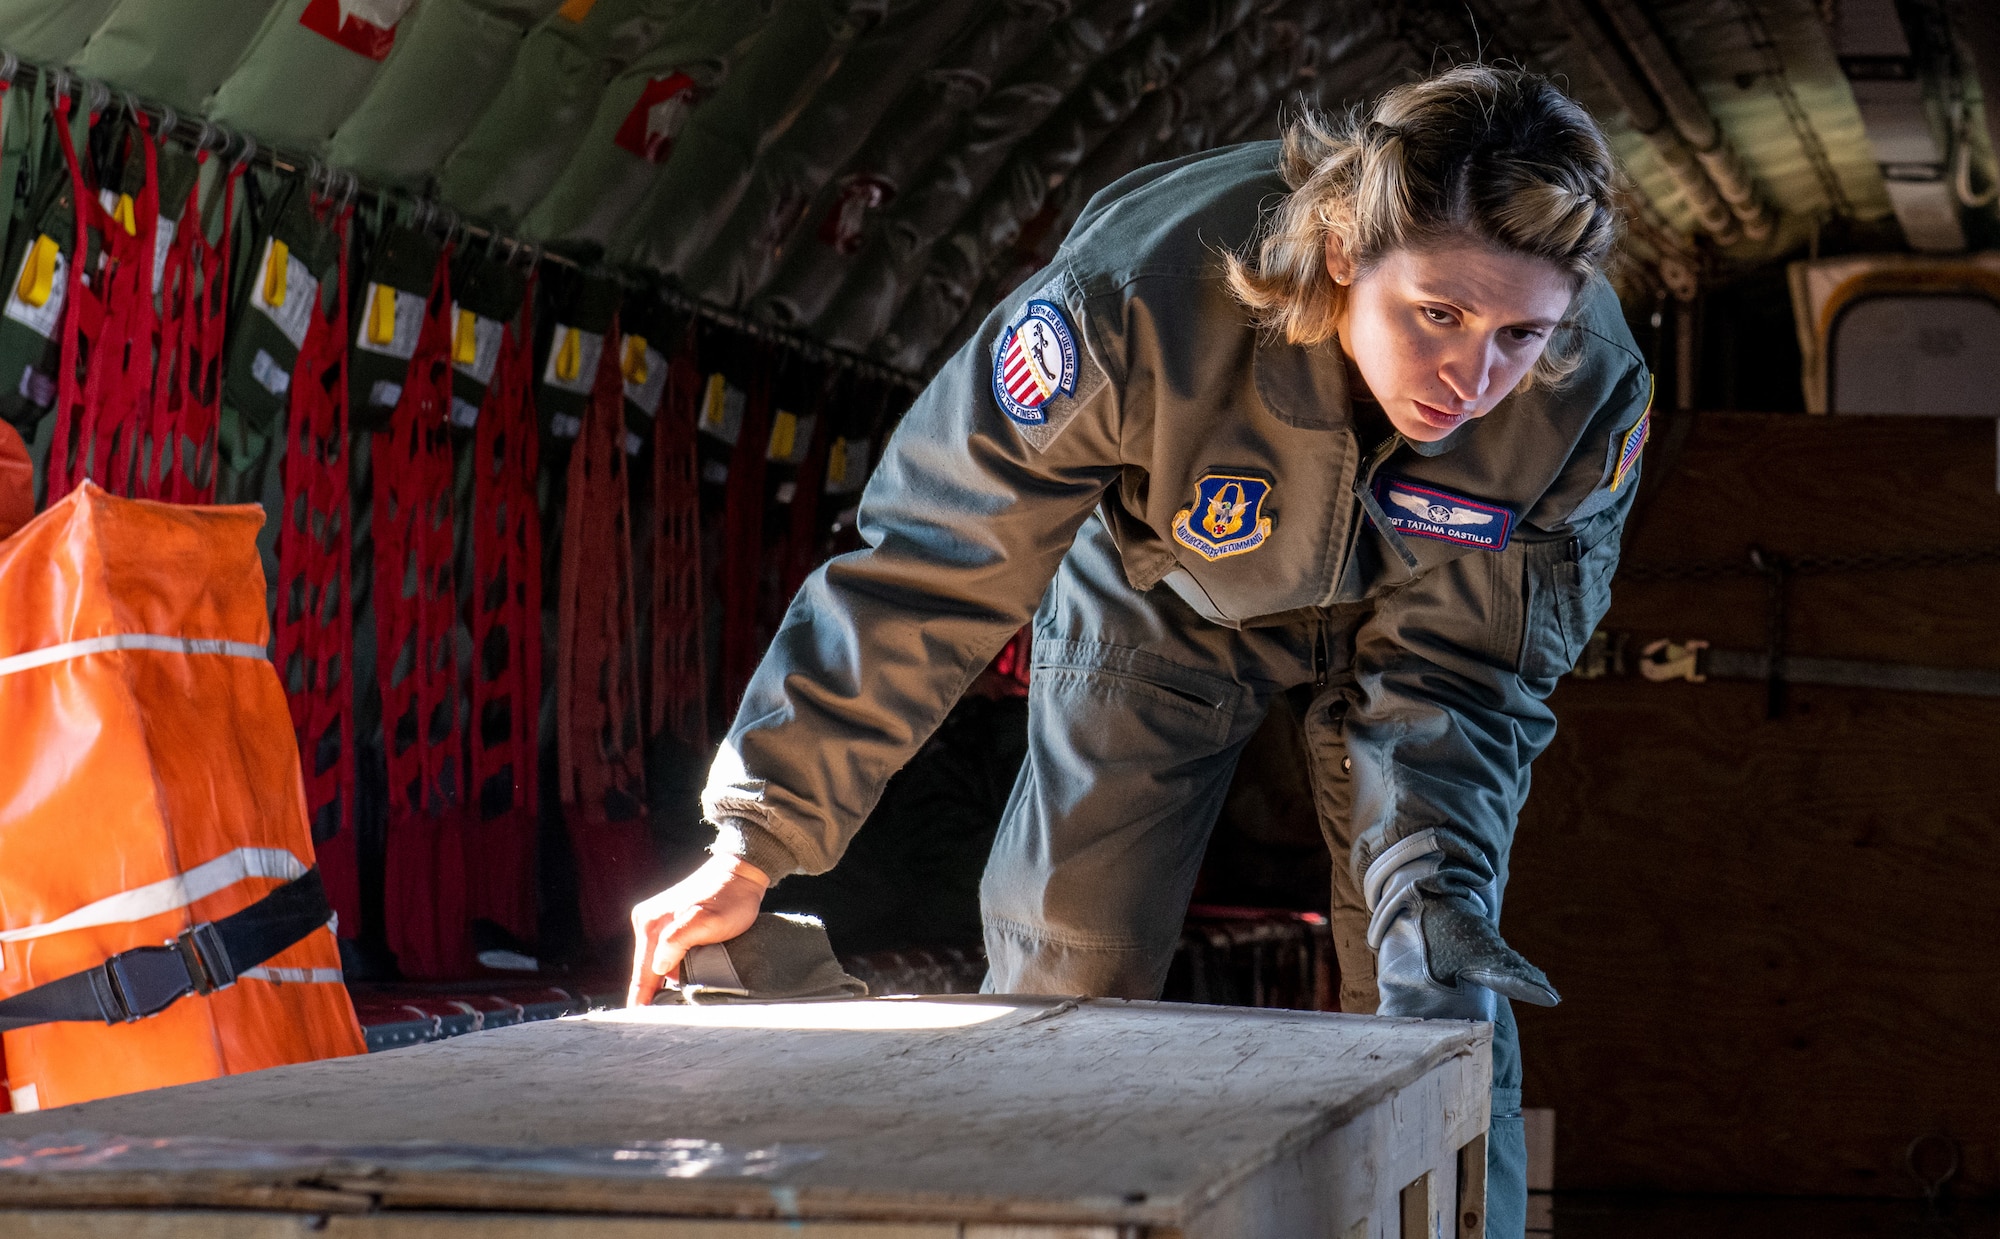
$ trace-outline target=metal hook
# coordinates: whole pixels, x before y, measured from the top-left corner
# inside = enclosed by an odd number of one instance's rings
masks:
[[[109,87],[103,82],[94,80],[89,82],[89,110],[93,117],[101,114],[112,98],[112,93]]]
[[[160,136],[164,138],[172,135],[179,125],[180,119],[176,110],[167,104],[160,104]]]
[[[11,86],[18,71],[21,63],[19,57],[13,52],[9,50],[0,50],[0,84]]]
[[[258,146],[255,140],[246,133],[238,133],[234,135],[242,140],[243,146],[242,150],[233,162],[233,167],[240,169],[248,166],[258,152]]]
[[[52,90],[57,100],[66,103],[72,88],[72,76],[67,69],[57,69],[50,80]]]
[[[342,172],[342,185],[340,203],[340,208],[344,210],[351,206],[358,199],[359,185],[358,175],[351,170]]]
[[[219,131],[212,121],[203,118],[200,122],[200,127],[193,141],[194,148],[197,152],[206,153],[219,148],[214,145],[219,135]]]

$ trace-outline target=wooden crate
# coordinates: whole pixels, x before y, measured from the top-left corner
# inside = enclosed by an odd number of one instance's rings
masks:
[[[1163,1239],[1170,1237],[1405,1239],[1483,1234],[1484,1148],[1491,1064],[1489,1025],[1161,1004],[972,996],[601,1012],[357,1058],[315,1063],[0,1119],[0,1234],[13,1239],[632,1239]]]

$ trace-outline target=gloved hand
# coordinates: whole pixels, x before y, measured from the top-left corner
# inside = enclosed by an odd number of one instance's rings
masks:
[[[1370,863],[1362,886],[1371,911],[1369,942],[1377,951],[1378,1014],[1490,1021],[1496,1016],[1495,993],[1533,1005],[1554,1006],[1560,999],[1542,972],[1504,942],[1488,914],[1498,894],[1490,888],[1470,895],[1439,894],[1419,889],[1420,882],[1437,874],[1444,858],[1433,831],[1424,831],[1399,842]]]

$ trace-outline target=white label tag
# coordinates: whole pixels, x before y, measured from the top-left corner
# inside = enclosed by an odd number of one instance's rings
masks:
[[[796,496],[797,487],[795,481],[786,481],[778,487],[775,496],[776,502],[781,505],[790,505]]]
[[[665,359],[655,350],[649,347],[644,350],[646,381],[642,384],[635,384],[627,379],[624,389],[626,399],[642,410],[647,417],[655,417],[663,394],[667,367]]]
[[[733,446],[740,435],[748,394],[742,389],[728,384],[721,373],[710,376],[706,386],[701,416],[698,423],[700,430]]]
[[[863,489],[868,472],[870,440],[843,438],[834,442],[829,451],[824,490],[827,495],[838,495],[850,493]]]
[[[156,296],[162,291],[165,269],[171,248],[176,234],[178,221],[162,216],[158,221],[157,227],[153,268],[153,290]]]
[[[642,452],[644,444],[643,439],[637,434],[628,430],[623,434],[623,446],[627,455],[636,457]]]
[[[252,377],[274,395],[284,395],[288,390],[291,379],[291,374],[265,350],[259,349],[254,356],[251,366]]]
[[[701,480],[707,483],[721,485],[727,482],[729,471],[726,463],[716,460],[711,460],[704,463],[701,470]]]
[[[458,397],[453,397],[449,418],[451,424],[463,428],[472,428],[476,425],[480,411],[478,406]]]
[[[472,361],[455,363],[455,369],[483,386],[490,383],[497,364],[498,353],[502,343],[504,324],[497,320],[473,315],[474,357]],[[458,305],[454,302],[452,319],[455,333],[460,312]]]
[[[60,322],[66,291],[67,256],[61,250],[55,251],[50,295],[42,306],[33,306],[20,298],[20,287],[35,253],[35,246],[31,243],[10,284],[4,312],[5,317],[24,324],[45,338],[53,339]]]
[[[319,284],[302,261],[287,250],[284,256],[285,272],[282,278],[283,296],[281,304],[274,304],[266,299],[266,292],[272,282],[270,268],[274,238],[268,238],[251,290],[250,304],[273,321],[295,349],[303,346],[312,315],[318,304]]]
[[[53,402],[57,393],[56,379],[29,365],[24,367],[18,389],[19,395],[37,407],[47,409]]]
[[[581,421],[577,416],[566,414],[554,414],[550,421],[550,431],[553,436],[565,439],[575,439],[580,435]]]
[[[593,387],[604,341],[603,335],[560,324],[555,329],[542,381],[545,385],[564,391],[586,395]]]
[[[358,349],[406,361],[414,356],[423,324],[425,296],[370,282],[364,296],[362,321],[355,343]],[[386,298],[393,294],[392,326],[386,340],[381,338],[383,325],[378,317],[388,304]]]
[[[401,384],[388,380],[377,380],[370,389],[369,400],[370,405],[392,408],[398,404],[403,390]]]

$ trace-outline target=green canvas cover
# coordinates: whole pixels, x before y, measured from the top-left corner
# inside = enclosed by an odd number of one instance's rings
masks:
[[[675,152],[709,107],[716,104],[747,50],[764,46],[759,37],[773,13],[764,3],[745,3],[686,7],[648,50],[611,80],[600,95],[587,130],[575,141],[572,158],[522,224],[527,236],[546,242],[582,242],[604,247],[662,173],[664,165],[620,145],[618,138],[651,82],[683,74],[693,82],[694,102],[684,131],[671,143]]]
[[[385,429],[398,402],[418,341],[442,246],[433,234],[400,224],[383,227],[369,256],[357,273],[349,303],[349,366],[350,426],[356,430]]]
[[[884,17],[888,0],[781,0],[764,35],[741,55],[729,80],[692,113],[675,144],[674,156],[651,182],[642,201],[625,217],[610,245],[615,259],[677,274],[713,232],[718,214],[727,212],[743,192],[757,158],[799,118],[808,102],[835,72],[854,40]]]
[[[531,31],[515,61],[514,71],[479,121],[438,173],[442,195],[458,210],[515,229],[556,182],[581,147],[608,82],[660,39],[698,0],[598,0],[579,21],[557,13]],[[742,0],[737,9],[761,10],[763,0]]]
[[[84,76],[101,79],[117,88],[133,90],[188,115],[196,113],[240,62],[269,14],[271,0],[188,0],[170,5],[151,0],[121,0],[73,59],[70,67]]]
[[[332,163],[381,184],[402,187],[422,187],[478,120],[506,81],[528,30],[521,16],[537,21],[555,6],[545,1],[533,7],[544,11],[521,14],[517,5],[502,12],[478,0],[423,0],[399,26],[395,45],[362,102],[335,133],[327,152]]]
[[[247,232],[253,237],[249,260],[233,268],[243,275],[230,310],[230,341],[225,369],[223,401],[241,423],[238,437],[224,436],[224,450],[238,449],[238,462],[261,453],[258,441],[270,434],[287,407],[290,378],[314,306],[333,294],[328,282],[337,272],[339,244],[329,225],[314,212],[310,188],[292,177],[271,177],[272,195]],[[276,275],[282,248],[284,276]]]
[[[210,118],[248,131],[267,144],[308,152],[319,151],[360,102],[382,66],[377,61],[343,46],[300,23],[311,0],[282,0],[271,9],[243,59],[218,88],[206,108]]]
[[[0,44],[25,59],[48,64],[61,64],[81,49],[116,4],[118,0],[0,0]]]

